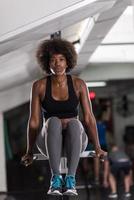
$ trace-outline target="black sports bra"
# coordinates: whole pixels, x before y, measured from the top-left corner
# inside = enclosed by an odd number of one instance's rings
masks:
[[[77,117],[78,113],[78,107],[79,101],[77,96],[76,95],[73,85],[73,83],[71,75],[67,75],[67,81],[69,96],[67,100],[56,100],[52,97],[51,90],[52,92],[51,81],[51,76],[49,76],[47,77],[46,88],[46,92],[44,98],[42,102],[42,106],[43,114],[46,120],[47,119],[53,116],[55,116],[61,118],[68,118]]]

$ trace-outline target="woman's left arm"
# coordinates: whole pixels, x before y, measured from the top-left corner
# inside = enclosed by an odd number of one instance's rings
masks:
[[[95,149],[97,156],[102,156],[107,155],[105,154],[107,153],[102,150],[101,149],[98,137],[98,133],[96,124],[96,120],[93,113],[92,108],[91,102],[89,97],[89,93],[85,82],[83,80],[79,79],[79,93],[80,103],[82,108],[84,120],[85,125],[87,130],[88,130],[88,138],[90,138],[90,135],[89,134],[91,134],[91,136]]]

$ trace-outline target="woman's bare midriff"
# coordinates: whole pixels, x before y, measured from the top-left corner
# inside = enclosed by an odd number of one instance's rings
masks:
[[[75,117],[72,118],[60,119],[62,124],[62,128],[65,129],[66,129],[68,122],[73,119],[78,119]]]

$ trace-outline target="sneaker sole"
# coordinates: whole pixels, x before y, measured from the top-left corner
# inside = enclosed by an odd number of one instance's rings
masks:
[[[60,191],[55,191],[54,192],[50,192],[46,193],[49,195],[56,196],[62,196],[62,193],[58,192]]]
[[[131,199],[131,195],[129,196],[124,196],[124,197],[129,199],[130,197]]]
[[[109,199],[118,199],[118,196],[113,196],[115,197],[108,196]]]
[[[63,195],[74,196],[78,196],[78,193],[73,192],[68,190],[69,191],[64,192]]]

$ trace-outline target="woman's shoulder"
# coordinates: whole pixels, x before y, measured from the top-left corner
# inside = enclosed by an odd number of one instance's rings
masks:
[[[41,97],[43,96],[46,89],[46,85],[47,77],[49,76],[44,76],[46,77],[43,77],[40,79],[34,81],[32,86],[33,90],[33,92],[37,92]]]
[[[72,78],[74,83],[78,86],[81,87],[79,86],[86,85],[85,81],[82,79],[74,75],[71,75]]]
[[[38,87],[44,85],[46,85],[47,77],[49,76],[44,76],[46,77],[42,77],[41,79],[38,79],[33,82],[33,86],[37,87],[38,85]]]

